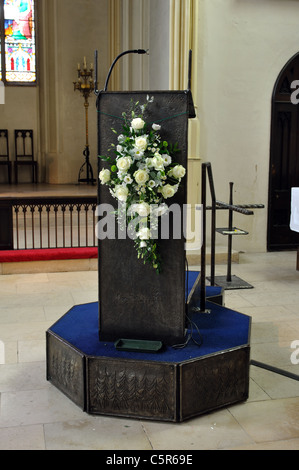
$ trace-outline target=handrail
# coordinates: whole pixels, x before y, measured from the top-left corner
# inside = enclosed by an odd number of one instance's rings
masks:
[[[200,307],[201,312],[206,312],[206,281],[205,283],[206,275],[206,212],[207,208],[206,203],[206,197],[207,187],[206,180],[208,175],[210,190],[212,201],[211,240],[211,284],[214,285],[215,269],[215,239],[216,233],[215,229],[216,225],[216,199],[212,171],[211,162],[207,162],[202,164],[202,188],[201,192],[202,206],[202,235],[201,258],[201,284]]]
[[[96,246],[95,233],[95,214],[97,203],[97,195],[93,196],[24,196],[17,198],[8,196],[0,198],[0,213],[3,224],[3,228],[0,232],[0,250],[5,250],[22,249],[23,245],[25,249],[32,248],[51,248],[54,243],[54,248],[65,247],[68,245],[81,247],[86,246]],[[22,233],[24,243],[20,244],[20,237]],[[92,224],[92,234],[89,230]],[[68,243],[67,238],[70,239]],[[39,240],[35,237],[38,236]]]

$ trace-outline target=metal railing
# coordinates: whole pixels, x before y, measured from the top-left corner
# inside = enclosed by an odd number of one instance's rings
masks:
[[[8,197],[0,199],[0,250],[11,250],[47,248],[88,247],[93,247],[97,246],[97,242],[95,233],[97,198],[88,196],[82,196],[78,197],[22,197],[17,199]]]

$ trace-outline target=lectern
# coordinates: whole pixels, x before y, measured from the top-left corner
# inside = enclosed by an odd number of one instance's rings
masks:
[[[162,260],[160,273],[137,257],[134,241],[127,234],[118,230],[117,219],[113,218],[113,230],[107,232],[107,236],[100,236],[98,253],[99,301],[75,306],[47,330],[47,379],[87,413],[177,422],[248,399],[250,344],[250,317],[228,309],[211,301],[207,312],[195,308],[198,298],[194,296],[191,310],[195,310],[191,327],[187,318],[187,306],[197,281],[199,273],[186,274],[184,227],[184,206],[187,202],[187,175],[185,175],[177,191],[168,203],[179,209],[179,225],[177,218],[175,230],[170,210],[169,221],[169,236],[163,237],[159,229],[156,241]],[[195,116],[190,87],[187,91],[123,92],[108,92],[106,88],[97,95],[98,129],[98,151],[100,156],[106,156],[112,144],[117,145],[116,134],[121,134],[123,123],[123,113],[129,113],[132,103],[145,103],[149,94],[154,100],[145,110],[144,117],[146,122],[161,125],[161,139],[176,145],[180,149],[174,156],[175,162],[187,168],[188,130],[188,119]],[[116,210],[117,202],[107,185],[98,183],[98,216],[103,218],[103,206],[112,213]],[[159,350],[117,349],[120,340],[126,343],[160,343],[164,346]],[[193,324],[201,334],[202,342],[198,343],[192,334]],[[99,158],[99,173],[108,163]]]
[[[177,229],[178,222],[176,218],[176,230],[174,231],[171,215],[169,219],[169,239],[157,239],[157,243],[162,259],[162,270],[158,275],[154,269],[137,258],[133,240],[128,235],[124,236],[116,227],[114,240],[109,236],[99,241],[99,336],[102,341],[115,341],[120,338],[148,340],[158,340],[170,345],[181,343],[184,339],[186,327],[185,310],[186,297],[185,272],[184,206],[187,202],[187,177],[185,176],[178,191],[173,198],[166,201],[179,207],[181,216],[179,234]],[[112,141],[116,145],[118,140],[112,129],[121,135],[123,123],[122,112],[128,113],[133,102],[145,103],[148,95],[153,97],[153,101],[145,110],[145,120],[150,123],[158,123],[161,127],[161,139],[178,145],[179,150],[172,158],[187,169],[188,129],[188,120],[194,113],[190,91],[144,91],[142,92],[101,92],[98,99],[99,155],[107,155]],[[98,196],[99,204],[107,204],[115,207],[117,203],[105,185],[99,184]],[[99,172],[107,163],[99,158]]]

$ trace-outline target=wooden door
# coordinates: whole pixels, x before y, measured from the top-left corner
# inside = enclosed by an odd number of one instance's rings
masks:
[[[299,104],[293,104],[295,95],[299,98],[299,93],[295,90],[299,88],[294,86],[294,81],[299,79],[299,52],[288,62],[281,72],[275,84],[272,101],[271,143],[270,148],[269,196],[268,207],[268,224],[267,245],[268,251],[275,251],[298,248],[299,244],[299,233],[290,230],[291,196],[291,187],[299,187]]]

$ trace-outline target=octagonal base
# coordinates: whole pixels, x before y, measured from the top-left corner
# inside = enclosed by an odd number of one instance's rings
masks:
[[[196,313],[193,317],[201,336],[196,332],[185,347],[178,349],[166,346],[157,353],[118,351],[112,343],[98,341],[98,303],[93,303],[75,306],[47,331],[47,379],[75,403],[88,413],[179,422],[221,407],[248,399],[250,350],[249,339],[251,318],[247,316],[213,303],[207,302],[210,314]],[[197,344],[202,340],[201,347]]]

